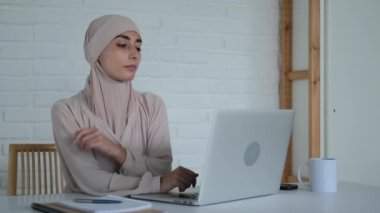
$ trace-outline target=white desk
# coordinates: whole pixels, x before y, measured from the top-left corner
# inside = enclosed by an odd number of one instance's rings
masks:
[[[347,182],[339,183],[337,193],[313,193],[305,190],[289,191],[285,192],[281,191],[277,194],[273,195],[243,200],[199,207],[195,207],[172,204],[168,204],[156,202],[152,202],[154,208],[167,210],[170,213],[176,213],[180,212],[187,213],[221,213],[225,212],[242,213],[264,212],[301,213],[319,213],[326,212],[333,213],[337,212],[346,213],[355,213],[376,212],[380,212],[380,187],[374,187]],[[31,209],[30,204],[33,202],[51,202],[65,198],[73,198],[81,195],[76,194],[62,194],[58,195],[45,195],[23,196],[10,196],[0,195],[0,212],[4,213],[9,212],[17,212],[21,213],[32,212],[39,212]]]

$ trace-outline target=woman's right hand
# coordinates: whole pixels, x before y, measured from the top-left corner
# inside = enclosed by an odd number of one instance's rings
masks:
[[[174,188],[178,187],[180,192],[184,191],[192,185],[194,188],[196,184],[196,179],[198,175],[198,174],[192,171],[181,166],[180,166],[168,174],[164,176],[161,177],[161,187],[160,189],[161,193],[167,192],[173,189]]]

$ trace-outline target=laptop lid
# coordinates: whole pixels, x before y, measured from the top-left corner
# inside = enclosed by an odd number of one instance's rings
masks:
[[[293,123],[293,111],[287,110],[265,110],[261,111],[253,110],[225,110],[217,113],[215,120],[213,136],[206,159],[204,171],[198,201],[199,205],[229,201],[247,198],[272,194],[278,192],[280,185],[284,167],[286,155]]]
[[[289,110],[225,110],[217,112],[215,117],[213,126],[212,137],[208,147],[208,152],[202,174],[202,180],[200,189],[197,200],[179,196],[174,193],[162,194],[131,195],[134,198],[170,202],[191,205],[203,205],[260,196],[276,193],[279,189],[285,162],[288,144],[290,138],[293,121],[293,111]]]

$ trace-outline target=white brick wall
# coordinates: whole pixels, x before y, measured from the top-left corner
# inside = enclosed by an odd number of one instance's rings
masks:
[[[180,164],[201,171],[209,137],[211,116],[214,109],[227,108],[278,108],[278,81],[279,63],[278,59],[279,41],[279,0],[111,0],[0,0],[0,165],[0,188],[6,188],[8,143],[44,141],[52,143],[52,136],[50,120],[50,107],[59,98],[71,96],[83,88],[90,67],[84,59],[82,42],[86,28],[91,20],[101,15],[113,13],[129,16],[136,21],[141,30],[144,43],[142,52],[143,60],[134,85],[137,90],[154,92],[162,96],[166,103],[168,110],[174,157],[174,167]]]

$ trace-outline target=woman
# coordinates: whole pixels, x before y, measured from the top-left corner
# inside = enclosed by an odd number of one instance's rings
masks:
[[[131,83],[134,78],[141,59],[140,51],[142,42],[138,28],[129,18],[117,15],[106,15],[93,20],[87,30],[84,45],[86,60],[91,64],[91,70],[84,89],[76,95],[70,98],[57,101],[52,108],[52,119],[54,136],[62,162],[63,172],[67,184],[65,188],[65,192],[83,192],[94,195],[102,195],[107,194],[124,195],[140,193],[147,193],[166,192],[176,187],[182,192],[191,185],[195,186],[197,174],[187,169],[180,167],[171,172],[172,157],[166,109],[163,100],[156,95],[149,93],[141,93],[134,90]]]

